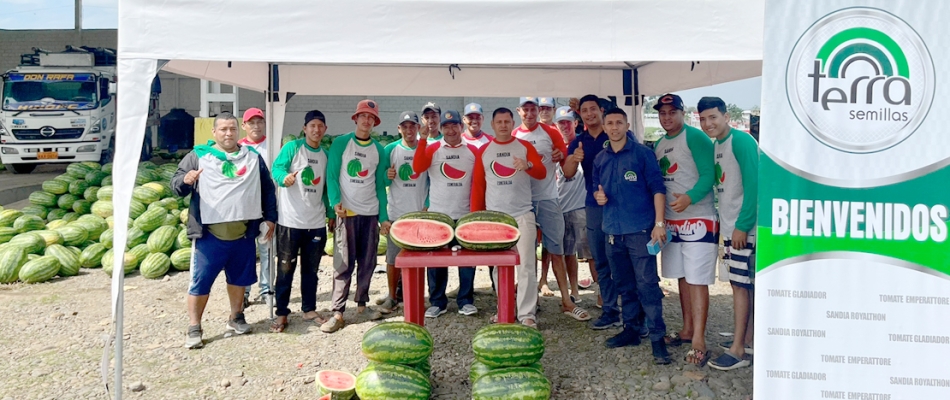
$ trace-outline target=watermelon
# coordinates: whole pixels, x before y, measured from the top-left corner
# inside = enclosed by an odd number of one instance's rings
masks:
[[[144,186],[134,187],[132,194],[133,199],[142,203],[146,205],[159,201],[161,198],[161,192],[157,191],[152,188]]]
[[[111,216],[106,217],[105,219],[107,223],[109,228],[114,228],[114,217],[110,215]]]
[[[23,249],[11,247],[0,250],[0,283],[13,283],[18,279],[20,269],[28,261],[27,254]]]
[[[105,218],[112,216],[113,212],[113,205],[111,200],[99,200],[93,203],[90,210],[92,214],[100,217]]]
[[[14,228],[10,227],[0,227],[0,244],[9,242],[18,232]]]
[[[147,168],[139,168],[136,175],[135,182],[136,185],[142,185],[146,183],[152,182],[157,180],[157,178],[152,170]]]
[[[113,187],[110,185],[103,185],[97,193],[98,200],[111,201],[113,193]]]
[[[146,210],[146,206],[142,203],[135,200],[131,200],[129,207],[129,218],[134,219],[138,217],[143,214]]]
[[[281,140],[281,146],[282,146],[288,143],[297,139],[297,136],[292,134],[288,134],[284,136],[283,136]]]
[[[472,383],[482,376],[486,374],[492,370],[492,368],[485,364],[475,360],[472,364],[470,368],[469,378]]]
[[[79,215],[88,214],[91,212],[91,202],[84,200],[78,200],[73,203],[72,209]]]
[[[103,272],[110,276],[112,275],[113,269],[114,252],[113,249],[108,249],[103,255],[101,262]],[[135,256],[127,251],[124,255],[124,274],[127,275],[133,271],[134,271],[137,265]]]
[[[69,184],[69,190],[68,188],[70,194],[78,196],[82,196],[87,188],[91,186],[89,183],[82,179],[73,182]]]
[[[21,211],[9,209],[7,210],[0,211],[0,227],[12,227],[15,220],[24,214]]]
[[[54,244],[58,244],[60,245],[64,244],[64,240],[62,236],[59,232],[52,230],[38,230],[32,232],[42,236],[47,247]]]
[[[324,253],[329,256],[333,256],[335,247],[334,237],[332,233],[328,233],[327,241],[324,249]]]
[[[165,253],[151,253],[146,256],[144,260],[140,264],[139,268],[142,276],[147,279],[157,279],[162,277],[168,272],[170,264],[170,259]]]
[[[325,370],[321,370],[316,375],[315,381],[318,391],[318,395],[325,396],[330,395],[329,399],[336,400],[350,400],[355,394],[356,377],[349,373],[341,371]]]
[[[81,198],[77,196],[69,193],[59,196],[55,205],[61,209],[66,210],[72,210],[73,203]]]
[[[178,216],[172,213],[167,213],[169,214],[166,214],[162,223],[162,226],[167,226],[174,227],[178,225],[179,225],[179,223]]]
[[[173,248],[178,249],[191,248],[191,241],[187,235],[187,229],[181,229],[177,232],[175,243]]]
[[[100,171],[96,170],[97,171],[92,171],[86,174],[83,178],[90,186],[97,186],[101,185],[102,180],[109,175]]]
[[[101,258],[108,249],[102,243],[94,243],[85,248],[80,255],[80,266],[86,268],[96,268],[101,266]]]
[[[110,162],[102,165],[101,170],[104,173],[109,174],[111,175],[113,167],[113,163]]]
[[[99,200],[97,194],[100,187],[96,186],[90,186],[83,192],[82,198],[92,203],[94,203]]]
[[[356,379],[356,394],[362,400],[380,400],[387,399],[422,400],[429,399],[431,392],[431,385],[428,377],[413,368],[395,364],[375,363],[362,370]]]
[[[161,226],[152,232],[147,239],[147,245],[151,253],[165,253],[169,251],[176,242],[178,231],[177,227],[173,226]]]
[[[551,384],[544,374],[534,368],[528,367],[513,367],[494,370],[486,373],[472,383],[473,400],[500,400],[505,399],[546,400],[551,397]]]
[[[44,191],[34,191],[28,196],[28,200],[30,204],[37,205],[49,208],[57,206],[58,196],[54,194]]]
[[[404,215],[391,224],[390,237],[394,244],[403,249],[412,250],[432,250],[440,248],[451,242],[453,238],[454,221],[447,215],[435,212],[411,212]]]
[[[67,193],[69,188],[69,183],[61,180],[53,179],[55,180],[43,181],[42,186],[43,191],[55,195],[59,195]]]
[[[153,209],[147,210],[134,220],[134,226],[145,232],[150,232],[156,230],[165,220],[165,216],[167,213],[165,209],[161,207]]]
[[[68,246],[78,245],[88,240],[89,234],[86,229],[78,225],[71,224],[59,228],[55,231],[58,232],[63,236],[64,244]]]
[[[126,247],[127,249],[147,242],[148,234],[135,226],[128,228],[127,233],[127,242]]]
[[[150,182],[145,184],[144,184],[140,187],[151,189],[157,192],[160,198],[165,197],[166,195],[165,190],[161,183],[157,182]]]
[[[76,222],[78,223],[82,223],[85,228],[90,232],[90,240],[97,240],[99,235],[102,232],[108,228],[108,223],[104,218],[90,214],[79,216]]]
[[[37,205],[31,205],[33,204],[21,208],[21,212],[26,215],[33,215],[38,216],[44,220],[48,215],[48,211],[49,211],[46,207]]]
[[[149,161],[145,161],[140,163],[139,164],[140,171],[142,169],[146,169],[153,170],[158,168],[158,165],[153,162]]]
[[[104,245],[108,249],[113,247],[114,229],[110,228],[105,231],[103,231],[99,238],[99,243]]]
[[[135,261],[135,266],[139,266],[145,259],[150,253],[147,244],[139,244],[127,250],[125,254],[133,254]]]
[[[493,368],[498,368],[530,365],[538,362],[544,354],[544,341],[542,335],[537,329],[517,324],[496,324],[483,327],[474,336],[472,345],[476,360]]]
[[[101,166],[102,167],[100,163],[95,161],[83,161],[80,163],[88,167],[93,171],[97,171],[101,170]]]
[[[77,220],[78,219],[80,215],[74,212],[68,212],[62,216],[61,220],[68,222],[72,222]]]
[[[58,274],[63,277],[70,276],[74,276],[78,274],[80,267],[80,262],[79,257],[70,250],[59,244],[52,244],[45,249],[45,256],[53,256],[58,260],[60,267]]]
[[[433,350],[433,338],[424,327],[409,322],[384,322],[370,329],[364,334],[361,345],[363,355],[368,359],[376,362],[402,364],[417,364],[427,359]]]
[[[187,248],[184,248],[174,251],[170,257],[171,263],[173,268],[179,271],[186,271],[190,269],[191,263],[191,247]]]
[[[54,221],[61,220],[64,215],[70,211],[60,208],[56,208],[58,209],[54,209],[50,210],[47,216],[46,220],[51,222]],[[67,221],[63,221],[64,223]]]
[[[332,400],[332,396],[331,394],[327,394],[322,396],[317,400]]]
[[[469,250],[506,250],[516,245],[520,236],[520,231],[517,223],[514,218],[507,214],[495,211],[477,211],[459,218],[454,233],[459,245]]]
[[[66,173],[71,176],[79,179],[84,178],[86,174],[94,170],[88,166],[81,163],[72,163],[67,166]]]
[[[53,178],[53,180],[58,181],[65,184],[66,190],[68,193],[68,184],[79,179],[79,178],[72,176],[68,174],[63,174]],[[50,193],[54,193],[56,192],[52,192]],[[58,193],[56,194],[60,194],[62,193]]]
[[[45,250],[46,242],[42,236],[34,232],[27,232],[25,233],[21,233],[13,237],[8,243],[10,247],[19,248],[30,254],[40,254]]]
[[[188,219],[189,215],[189,210],[188,208],[184,208],[179,215],[179,219],[182,224],[187,224]]]
[[[388,240],[386,236],[380,236],[379,239],[377,249],[377,254],[378,256],[382,256],[386,255],[387,250],[388,246]]]
[[[57,220],[52,220],[46,224],[46,230],[54,230],[66,225],[70,222],[68,222],[62,219],[55,219]]]
[[[46,227],[43,219],[35,215],[23,215],[14,221],[13,227],[18,233],[22,233],[32,231],[42,230]]]
[[[111,175],[104,178],[103,179],[101,183],[102,186],[111,186],[113,182],[113,179]]]
[[[47,281],[57,275],[61,268],[59,261],[54,256],[42,256],[33,260],[29,261],[21,267],[18,276],[21,281],[27,283],[39,283]]]
[[[169,211],[176,210],[178,210],[180,207],[178,203],[177,199],[171,198],[170,196],[159,201],[160,204]]]

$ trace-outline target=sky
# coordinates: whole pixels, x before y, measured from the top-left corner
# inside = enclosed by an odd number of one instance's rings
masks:
[[[0,0],[0,29],[74,29],[74,0]],[[747,110],[760,104],[761,92],[761,77],[748,79],[679,92],[686,105],[695,105],[702,96],[719,96],[727,103],[733,103]],[[83,29],[117,29],[118,0],[83,0]]]

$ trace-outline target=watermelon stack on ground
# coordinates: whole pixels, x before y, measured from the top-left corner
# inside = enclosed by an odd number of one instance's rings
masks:
[[[431,369],[429,358],[433,349],[433,338],[424,327],[406,322],[386,322],[373,327],[364,334],[361,345],[363,355],[371,362],[356,378],[356,394],[363,400],[400,398],[401,399],[428,399],[431,393],[431,384],[429,380]]]
[[[526,399],[548,399],[551,394],[551,384],[544,374],[540,362],[544,352],[544,338],[537,329],[518,324],[496,324],[484,327],[477,332],[473,339],[472,345],[475,356],[470,372],[470,380],[472,384],[473,398],[480,400],[513,398]]]

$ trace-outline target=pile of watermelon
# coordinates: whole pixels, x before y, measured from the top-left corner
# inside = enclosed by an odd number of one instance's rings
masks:
[[[373,327],[364,334],[362,341],[362,354],[369,360],[369,364],[355,379],[355,393],[362,400],[400,399],[419,400],[428,399],[431,394],[431,384],[430,379],[431,367],[429,359],[433,349],[433,338],[424,327],[406,322],[386,322]]]
[[[57,276],[64,277],[78,275],[80,268],[101,268],[111,276],[113,253],[112,164],[99,165],[93,162],[71,163],[64,174],[42,183],[42,190],[29,194],[29,205],[20,210],[0,210],[0,283],[11,283],[18,280],[27,283],[44,282]],[[191,262],[191,244],[184,227],[187,217],[188,198],[177,198],[172,192],[168,182],[177,168],[176,164],[157,165],[151,162],[143,162],[139,166],[131,203],[126,253],[123,261],[126,274],[138,269],[143,276],[150,279],[162,278],[170,269],[189,270]]]
[[[544,352],[544,339],[537,329],[518,324],[496,324],[484,327],[477,332],[472,342],[475,358],[470,371],[470,380],[472,384],[473,400],[501,399],[548,399],[551,395],[551,384],[544,374],[540,361]]]
[[[520,234],[516,220],[506,213],[494,211],[479,211],[468,214],[455,221],[448,215],[436,212],[409,212],[393,222],[390,232],[391,237],[395,244],[403,249],[423,251],[439,249],[455,240],[463,248],[479,251],[493,251],[509,249],[517,244]]]

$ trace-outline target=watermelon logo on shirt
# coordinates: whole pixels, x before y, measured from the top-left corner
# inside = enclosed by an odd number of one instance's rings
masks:
[[[355,177],[364,178],[368,176],[369,172],[368,170],[364,170],[362,165],[359,159],[354,158],[347,163],[347,174],[351,177]]]
[[[246,166],[242,166],[239,170],[236,170],[236,166],[230,160],[226,160],[222,165],[222,171],[221,171],[223,175],[230,179],[234,179],[239,176],[243,176],[245,174],[247,169]]]
[[[662,176],[666,176],[674,174],[678,169],[678,164],[674,162],[672,164],[667,156],[665,156],[659,160],[659,165],[661,170]]]
[[[717,182],[716,181],[717,185],[720,185],[724,183],[726,179],[726,176],[719,163],[717,162],[715,165],[715,174]]]
[[[414,172],[410,164],[404,163],[398,168],[398,175],[400,180],[405,181],[415,180],[419,178],[420,174]]]
[[[517,173],[516,169],[503,165],[496,161],[492,161],[490,165],[490,169],[496,177],[504,179],[509,178],[513,176]]]
[[[301,179],[305,186],[314,186],[319,184],[321,180],[319,176],[315,178],[315,174],[313,170],[309,165],[301,173]]]
[[[451,180],[460,180],[466,177],[467,173],[452,167],[447,163],[442,163],[441,168],[441,172],[444,177]]]

